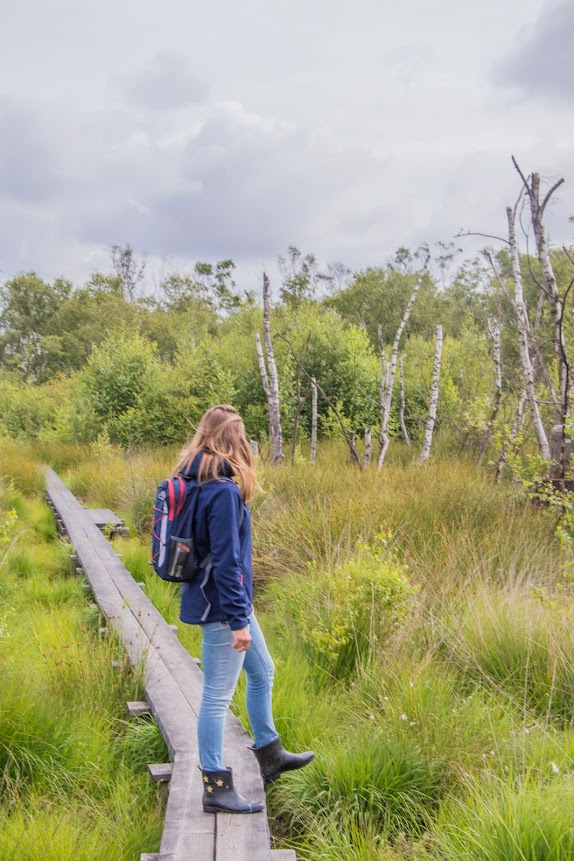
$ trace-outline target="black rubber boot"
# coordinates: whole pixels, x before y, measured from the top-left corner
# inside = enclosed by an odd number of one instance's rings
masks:
[[[311,762],[314,758],[315,754],[311,751],[298,754],[290,753],[284,749],[280,739],[278,738],[268,744],[260,748],[251,747],[258,761],[264,784],[268,784],[273,782],[279,778],[281,774],[287,771],[302,768]]]
[[[237,792],[234,788],[232,770],[228,768],[223,771],[202,771],[203,785],[204,789],[203,798],[203,810],[210,813],[225,812],[229,813],[244,814],[254,813],[262,811],[264,807],[262,803],[249,801]]]

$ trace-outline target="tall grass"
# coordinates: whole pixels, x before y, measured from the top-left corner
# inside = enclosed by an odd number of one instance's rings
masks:
[[[162,827],[162,809],[155,790],[150,784],[144,765],[167,755],[156,724],[126,722],[126,700],[140,699],[143,693],[141,673],[124,665],[115,673],[111,661],[123,655],[123,647],[114,637],[102,641],[86,616],[87,600],[79,579],[73,576],[68,556],[71,548],[56,536],[52,515],[39,497],[22,497],[15,487],[18,476],[15,471],[10,484],[0,496],[0,511],[15,510],[20,516],[0,552],[0,859],[37,860],[133,861],[143,851],[157,849]],[[21,485],[29,490],[32,485],[29,475]]]
[[[351,468],[341,446],[324,444],[317,464],[260,468],[259,477],[266,492],[253,501],[256,607],[277,666],[274,700],[277,726],[286,744],[296,749],[316,748],[318,758],[308,769],[286,776],[269,790],[268,798],[277,844],[293,846],[302,860],[383,861],[399,858],[480,861],[559,861],[574,856],[567,827],[574,814],[570,780],[574,764],[572,594],[563,573],[564,560],[546,511],[532,507],[521,491],[510,484],[495,485],[490,474],[466,460],[435,459],[423,468],[410,464],[408,452],[398,447],[382,472]],[[123,455],[103,444],[91,450],[58,453],[69,485],[89,504],[108,506],[125,516],[134,529],[133,537],[115,542],[126,564],[170,622],[178,619],[178,590],[150,574],[146,530],[155,484],[171,470],[176,454],[173,450]],[[83,599],[61,587],[60,597],[40,597],[53,578],[48,561],[42,583],[22,550],[15,550],[14,578],[44,615],[35,628],[37,637],[51,643],[62,671],[53,693],[63,703],[72,703],[71,691],[85,683],[79,654],[70,668],[49,631],[62,623],[57,613]],[[119,742],[101,762],[103,782],[124,754],[132,764],[139,760],[119,713],[112,710],[112,726]],[[409,599],[400,613],[399,594],[377,591],[390,562],[407,579]],[[388,558],[366,562],[356,544],[370,545],[381,531],[388,535]],[[332,589],[338,578],[349,576],[364,587],[358,608]],[[65,776],[79,765],[50,752],[53,736],[48,734],[42,756]],[[342,616],[350,626],[350,649],[341,651],[341,663],[333,662],[333,644],[341,634],[337,626]],[[198,655],[198,630],[180,623],[180,638],[191,652]],[[150,727],[135,731],[147,754],[159,740]],[[247,724],[242,684],[233,707]],[[108,701],[121,701],[125,693],[107,688]],[[76,719],[90,712],[87,699],[79,704]],[[39,770],[28,791],[36,792],[43,779]],[[84,621],[73,635],[93,636]],[[114,643],[97,644],[97,649],[114,649]],[[112,683],[99,679],[102,691]]]

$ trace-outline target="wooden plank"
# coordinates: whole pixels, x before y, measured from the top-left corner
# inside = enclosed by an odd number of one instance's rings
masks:
[[[173,764],[171,763],[152,764],[148,764],[148,769],[151,779],[155,782],[167,782],[171,779],[173,768]]]
[[[186,861],[190,859],[197,861],[211,861],[214,857],[214,842],[217,816],[203,812],[202,805],[203,788],[200,774],[198,770],[196,757],[176,756],[169,788],[169,798],[165,816],[164,829],[160,849],[161,858],[172,858],[176,861]],[[229,861],[236,856],[230,854]],[[226,861],[223,857],[218,861]]]
[[[133,717],[142,717],[151,716],[150,708],[147,702],[143,701],[127,701],[127,710],[129,715]]]
[[[102,529],[108,526],[116,527],[125,525],[125,521],[117,516],[114,512],[109,509],[100,509],[86,508],[84,510],[92,522],[100,529]]]
[[[217,814],[216,859],[234,858],[238,861],[269,861],[270,838],[265,805],[261,813],[240,817],[230,814]],[[225,743],[225,762],[233,769],[236,788],[243,795],[251,800],[266,803],[265,793],[256,758],[249,748],[253,741],[234,715],[228,715],[226,720]]]
[[[271,861],[297,861],[295,851],[291,849],[281,849],[277,850],[271,850]]]

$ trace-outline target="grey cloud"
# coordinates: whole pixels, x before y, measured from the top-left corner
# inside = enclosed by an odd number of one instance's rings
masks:
[[[182,58],[168,53],[160,53],[151,62],[148,68],[144,70],[136,77],[132,81],[128,88],[128,97],[133,103],[149,109],[162,110],[181,108],[189,105],[203,102],[207,97],[209,90],[207,82],[194,74]]]
[[[212,105],[199,132],[185,142],[157,140],[139,150],[137,161],[128,148],[125,153],[116,151],[113,166],[107,164],[99,184],[106,189],[105,200],[100,196],[70,214],[70,224],[80,230],[84,241],[106,244],[113,241],[128,240],[136,247],[156,255],[221,256],[249,257],[275,254],[288,242],[311,231],[324,212],[333,212],[338,196],[366,170],[370,172],[368,155],[357,154],[289,124],[247,112],[237,103]],[[117,181],[111,181],[110,168]]]
[[[500,64],[494,71],[494,82],[515,85],[527,94],[539,94],[566,101],[573,105],[574,79],[574,5],[571,0],[561,0],[545,7],[537,21],[516,46],[510,58]]]
[[[54,195],[61,184],[66,181],[66,163],[62,156],[62,151],[58,144],[57,119],[45,105],[41,107],[19,104],[5,96],[0,96],[0,185],[3,195],[22,201],[39,201],[48,199]]]

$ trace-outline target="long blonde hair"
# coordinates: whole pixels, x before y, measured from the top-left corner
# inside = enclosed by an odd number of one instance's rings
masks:
[[[224,461],[228,463],[238,481],[244,501],[248,502],[252,498],[255,487],[259,487],[256,480],[252,450],[246,437],[243,420],[232,406],[224,404],[212,407],[204,413],[190,442],[181,450],[178,471],[187,472],[198,452],[203,452],[198,474],[198,482],[221,478]]]

